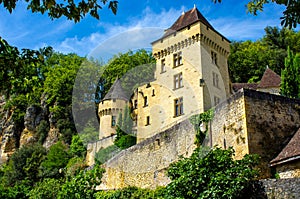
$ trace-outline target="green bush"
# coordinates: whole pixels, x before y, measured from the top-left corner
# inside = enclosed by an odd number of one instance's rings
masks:
[[[258,163],[258,156],[254,155],[246,155],[242,160],[233,160],[234,151],[231,147],[227,150],[223,150],[219,148],[215,148],[207,153],[203,153],[202,148],[197,148],[190,158],[185,158],[177,162],[172,164],[168,170],[168,174],[172,181],[166,188],[166,191],[168,198],[191,198],[189,199],[198,198],[237,198],[242,196],[244,190],[249,186],[250,180],[256,177],[258,173],[254,168]]]
[[[43,144],[46,139],[48,135],[49,130],[50,128],[48,122],[44,120],[43,119],[37,127],[38,142],[41,144]]]
[[[28,193],[29,199],[53,199],[57,198],[57,195],[60,190],[60,187],[62,183],[61,181],[56,179],[50,178],[45,178],[42,182],[38,182],[29,193],[29,195]]]
[[[66,174],[69,178],[69,176],[73,176],[77,175],[80,171],[84,170],[87,166],[85,162],[85,158],[78,157],[74,157],[72,158],[71,158],[65,168],[66,172]]]
[[[78,172],[80,173],[75,176],[67,179],[65,183],[63,184],[59,193],[58,194],[58,198],[61,199],[75,199],[90,198],[94,198],[94,194],[96,193],[96,189],[95,189],[97,185],[100,185],[102,176],[104,169],[102,168],[98,165],[97,165],[91,170]]]
[[[34,145],[24,146],[17,150],[11,157],[7,165],[5,166],[4,171],[4,175],[2,179],[2,183],[3,182],[8,186],[13,186],[19,182],[24,180],[28,180],[32,183],[33,183],[39,180],[38,171],[40,165],[46,154],[46,150],[42,146],[37,144],[38,145]]]
[[[121,136],[118,140],[114,142],[115,145],[122,149],[125,149],[130,147],[136,144],[136,137],[131,135],[124,135],[122,136]]]
[[[95,162],[100,163],[98,164],[102,164],[119,152],[120,152],[120,148],[116,147],[118,146],[112,145],[108,147],[107,148],[101,149],[96,153],[95,158]]]
[[[163,195],[164,188],[162,188],[160,187],[155,190],[145,189],[134,187],[128,187],[126,188],[121,189],[117,190],[105,191],[100,191],[95,194],[95,198],[98,199],[160,199],[164,198]]]
[[[61,171],[67,164],[70,158],[70,156],[68,152],[68,147],[60,141],[50,147],[49,151],[45,159],[41,164],[41,176],[45,178],[59,178],[64,176],[62,172]]]

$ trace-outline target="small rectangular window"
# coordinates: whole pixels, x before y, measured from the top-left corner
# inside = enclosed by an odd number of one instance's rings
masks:
[[[219,88],[219,75],[216,73],[214,72],[212,73],[213,77],[213,86],[216,86],[214,87]]]
[[[178,53],[173,54],[173,67],[177,67],[183,64],[182,61],[182,52],[178,52]]]
[[[183,87],[183,78],[182,73],[180,73],[175,75],[174,76],[174,89],[177,89]]]
[[[114,127],[116,126],[116,116],[112,116],[111,119],[111,126]]]
[[[166,71],[166,66],[165,59],[162,59],[161,62],[161,73],[167,72]]]
[[[148,99],[146,95],[144,98],[144,107],[148,106]]]
[[[211,55],[212,63],[216,65],[217,65],[217,53],[213,51],[211,51]]]
[[[149,125],[150,125],[150,116],[147,116],[146,119],[146,126]]]
[[[182,115],[183,115],[183,97],[181,97],[174,100],[174,116],[176,117]]]
[[[214,97],[214,104],[215,106],[219,104],[220,102],[220,98],[215,96]]]

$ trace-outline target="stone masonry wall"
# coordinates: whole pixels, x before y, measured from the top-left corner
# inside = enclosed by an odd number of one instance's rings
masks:
[[[107,137],[92,143],[88,143],[87,148],[86,162],[89,167],[95,163],[95,156],[97,152],[101,149],[106,148],[109,146],[113,145],[114,141],[116,137],[116,135],[112,135],[114,136]]]
[[[225,101],[215,107],[215,115],[211,124],[212,146],[217,145],[226,149],[232,145],[236,152],[236,159],[240,159],[246,154],[259,154],[261,158],[260,168],[262,178],[267,178],[271,176],[271,171],[269,167],[269,162],[278,155],[278,154],[288,142],[293,135],[298,129],[300,125],[300,101],[291,99],[276,95],[250,90],[241,90],[233,95]]]
[[[244,155],[249,154],[248,146],[248,142],[246,120],[246,116],[244,100],[244,92],[240,92],[233,95],[222,103],[215,107],[214,117],[211,123],[209,132],[212,138],[212,146],[218,146],[224,148],[233,147],[235,151],[235,159],[242,159]]]
[[[251,198],[272,199],[296,199],[300,198],[300,185],[299,187],[300,182],[300,178],[291,178],[287,179],[266,179],[258,181],[255,182],[255,188],[252,192],[252,197],[248,197]]]
[[[278,165],[276,165],[276,172],[279,174],[280,178],[300,178],[300,160],[296,160],[291,162]]]
[[[260,168],[263,170],[262,177],[266,178],[271,176],[271,171],[269,166],[269,162],[276,157],[287,144],[296,131],[300,128],[300,101],[276,95],[255,91],[245,90],[244,92],[246,115],[248,136],[249,148],[249,153],[258,154],[261,156],[261,163]]]
[[[115,189],[130,186],[135,186],[145,188],[151,188],[168,184],[169,180],[165,173],[166,168],[173,162],[178,160],[180,155],[186,156],[190,156],[195,148],[194,144],[195,132],[193,127],[189,120],[185,120],[167,130],[141,142],[134,146],[122,151],[111,159],[107,161],[104,165],[106,171],[102,179],[102,185],[98,188],[103,189]]]

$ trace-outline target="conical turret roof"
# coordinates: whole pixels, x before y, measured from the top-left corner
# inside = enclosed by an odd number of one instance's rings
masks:
[[[124,90],[121,85],[121,80],[118,78],[117,78],[112,86],[108,92],[105,96],[102,101],[106,100],[117,99],[121,99],[126,101],[130,100],[129,99],[126,94]]]

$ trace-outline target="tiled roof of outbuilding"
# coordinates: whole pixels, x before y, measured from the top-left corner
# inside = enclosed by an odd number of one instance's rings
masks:
[[[281,77],[272,70],[268,68],[267,68],[263,75],[263,76],[258,86],[258,88],[265,88],[276,87],[280,87],[281,79]]]
[[[270,162],[271,166],[273,166],[284,163],[289,162],[293,160],[300,159],[300,128],[294,135],[289,142],[284,148],[278,155],[277,157]]]
[[[232,88],[234,92],[236,92],[242,88],[256,90],[258,85],[257,83],[232,83]]]

